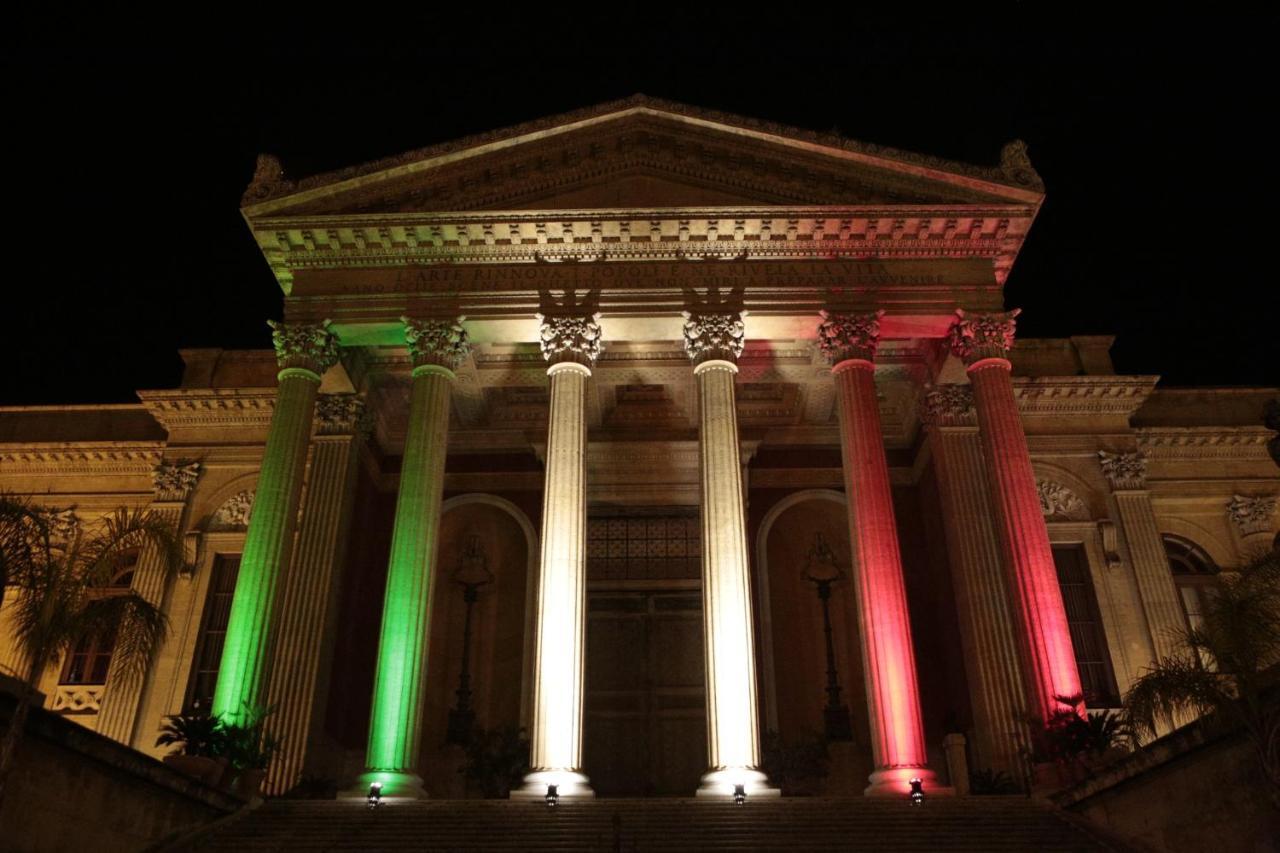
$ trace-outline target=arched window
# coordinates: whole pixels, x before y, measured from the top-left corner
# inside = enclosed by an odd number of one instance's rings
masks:
[[[75,644],[66,658],[59,684],[68,685],[102,684],[106,681],[116,637],[114,631],[82,636]],[[111,578],[107,585],[91,590],[94,597],[105,597],[127,593],[131,588],[139,553],[134,549],[123,553]]]
[[[1191,630],[1200,627],[1205,604],[1218,582],[1218,567],[1205,551],[1190,541],[1167,533],[1163,539],[1172,575],[1178,592],[1186,626]]]

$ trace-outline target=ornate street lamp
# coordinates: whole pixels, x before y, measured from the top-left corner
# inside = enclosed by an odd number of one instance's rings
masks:
[[[853,741],[849,710],[840,700],[841,691],[835,661],[829,606],[832,585],[844,580],[845,574],[837,564],[833,553],[821,534],[817,533],[806,560],[803,577],[815,586],[822,610],[826,653],[826,704],[824,708],[824,724],[826,737],[830,741]]]
[[[463,639],[461,672],[456,697],[456,706],[449,711],[447,735],[447,743],[465,745],[470,741],[475,721],[475,712],[471,705],[470,675],[469,671],[472,613],[480,588],[493,583],[494,577],[487,567],[487,559],[481,547],[481,541],[479,535],[471,535],[452,575],[452,580],[462,588],[464,601],[466,606]]]

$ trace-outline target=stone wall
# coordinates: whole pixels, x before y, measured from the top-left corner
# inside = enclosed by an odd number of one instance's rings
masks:
[[[153,759],[40,708],[33,708],[27,720],[25,736],[18,749],[14,771],[8,782],[0,816],[0,847],[7,853],[49,853],[83,849],[103,853],[123,853],[141,850],[164,838],[223,816],[244,805],[240,800],[200,784]],[[0,684],[0,731],[6,731],[17,701],[7,680]]]

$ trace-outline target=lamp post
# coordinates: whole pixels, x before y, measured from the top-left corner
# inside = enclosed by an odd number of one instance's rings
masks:
[[[471,535],[452,575],[453,582],[461,586],[466,607],[464,625],[461,668],[456,705],[449,712],[446,742],[463,746],[470,741],[475,719],[475,712],[471,705],[470,675],[469,671],[472,613],[480,588],[493,582],[494,577],[487,567],[487,559],[482,549],[479,535]]]
[[[853,741],[849,710],[840,700],[841,689],[836,668],[829,607],[832,585],[844,579],[845,574],[837,564],[833,553],[821,534],[817,533],[806,560],[802,576],[815,586],[822,610],[826,658],[826,703],[824,709],[824,726],[826,738],[830,741]]]

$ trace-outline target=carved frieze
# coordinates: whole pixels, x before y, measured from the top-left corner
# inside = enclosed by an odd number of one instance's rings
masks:
[[[874,360],[880,337],[880,318],[885,314],[883,310],[861,314],[835,313],[824,310],[819,313],[823,320],[818,327],[818,347],[826,359],[833,365],[849,359]]]
[[[1042,512],[1047,519],[1058,520],[1087,520],[1090,515],[1082,499],[1069,488],[1057,482],[1049,480],[1036,480],[1036,486]]]
[[[321,375],[338,362],[339,355],[339,342],[336,334],[330,328],[330,320],[324,320],[318,323],[284,323],[268,321],[273,331],[272,338],[278,362],[281,368],[301,368]]]
[[[1240,536],[1245,537],[1256,534],[1272,532],[1273,522],[1278,498],[1274,495],[1247,496],[1234,495],[1227,504],[1228,517]]]
[[[363,395],[351,393],[321,394],[317,396],[315,414],[316,432],[320,435],[350,435],[358,433],[367,433],[371,427],[371,418]]]
[[[48,444],[10,445],[0,451],[0,472],[7,474],[43,474],[67,476],[87,475],[148,475],[162,455],[161,442],[136,445],[112,442],[95,442],[78,446],[62,444]]]
[[[207,527],[207,531],[242,531],[247,530],[252,514],[253,505],[256,494],[255,490],[244,490],[228,498],[211,516]]]
[[[416,320],[406,317],[400,317],[405,329],[405,337],[414,367],[432,363],[454,371],[464,362],[470,351],[468,334],[462,323],[463,317],[455,320]]]
[[[1136,430],[1138,445],[1149,458],[1192,461],[1229,459],[1233,460],[1264,461],[1269,458],[1267,445],[1274,433],[1264,427],[1148,427]]]
[[[693,313],[686,311],[684,315],[683,335],[685,351],[695,365],[713,359],[735,362],[742,353],[745,345],[745,326],[742,319],[744,312],[710,313]]]
[[[1112,489],[1117,490],[1137,490],[1146,488],[1147,458],[1142,452],[1111,453],[1106,451],[1098,451],[1098,457],[1102,471]]]
[[[602,351],[602,330],[598,322],[598,315],[586,316],[547,316],[539,314],[540,326],[540,349],[545,360],[552,363],[571,361],[591,366]]]
[[[165,461],[156,466],[152,473],[153,486],[157,501],[185,501],[195,486],[200,473],[200,463],[196,461]]]
[[[931,387],[925,395],[921,415],[922,419],[927,426],[950,426],[971,425],[975,423],[974,402],[971,386],[965,384],[951,383],[942,383]]]
[[[957,309],[957,317],[950,330],[950,344],[952,352],[969,364],[984,358],[1005,358],[1013,347],[1016,329],[1016,319],[1021,309],[1014,309],[1008,312],[985,314],[966,314],[963,310]]]

